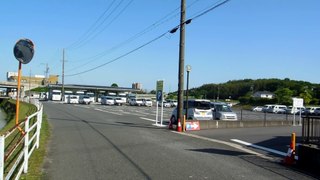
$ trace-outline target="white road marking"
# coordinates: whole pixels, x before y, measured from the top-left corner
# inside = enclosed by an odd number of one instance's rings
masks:
[[[156,120],[142,117],[139,118],[145,120],[155,122]]]
[[[255,155],[265,159],[272,160],[274,159],[272,158],[260,153],[247,149],[237,144],[220,140],[214,139],[209,138],[197,135],[184,133],[179,132],[175,131],[171,131],[171,132],[182,135],[197,138],[203,140],[204,140],[208,141],[222,144],[238,149],[247,153]]]
[[[122,116],[122,114],[117,113],[104,110],[96,108],[95,110],[94,108],[94,110],[108,113],[117,115]]]
[[[231,141],[236,142],[240,144],[242,144],[246,146],[251,147],[262,150],[276,154],[283,156],[285,156],[288,154],[277,150],[275,150],[273,149],[260,146],[250,143],[240,140],[236,139],[231,139]]]

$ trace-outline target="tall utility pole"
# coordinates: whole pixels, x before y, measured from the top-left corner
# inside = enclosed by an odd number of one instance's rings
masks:
[[[65,56],[65,52],[63,48],[63,52],[62,65],[62,91],[61,89],[62,93],[62,99],[64,102],[64,70]]]
[[[179,55],[179,74],[178,81],[179,79],[178,88],[178,117],[183,123],[183,101],[184,83],[184,63],[185,45],[185,21],[186,11],[185,13],[186,7],[186,0],[181,0],[181,8],[180,27],[180,36]]]

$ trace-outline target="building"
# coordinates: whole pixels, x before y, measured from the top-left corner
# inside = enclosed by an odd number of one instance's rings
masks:
[[[142,90],[142,84],[140,83],[133,83],[132,85],[132,89],[137,89]]]
[[[271,92],[267,91],[258,91],[254,93],[253,96],[253,97],[257,98],[261,98],[272,99],[275,97],[275,94]]]
[[[36,85],[41,85],[54,84],[58,84],[58,75],[51,75],[47,78],[43,75],[36,75],[32,76],[21,76],[21,83],[28,83]],[[18,78],[18,73],[16,72],[7,72],[7,81],[10,82],[17,82]]]

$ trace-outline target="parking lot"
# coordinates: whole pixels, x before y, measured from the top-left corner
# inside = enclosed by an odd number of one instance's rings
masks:
[[[128,105],[118,106],[101,105],[100,103],[96,103],[94,104],[86,105],[74,104],[70,104],[70,106],[79,106],[85,108],[89,108],[93,109],[97,111],[107,112],[113,114],[121,116],[124,115],[129,115],[138,116],[142,119],[146,120],[153,121],[155,122],[156,116],[156,107],[154,103],[154,105],[150,107],[140,106],[132,106]],[[237,113],[238,119],[240,121],[254,120],[259,121],[281,120],[285,120],[292,121],[294,117],[293,115],[283,114],[266,113],[260,112],[255,112],[247,110],[243,110],[235,108],[233,108],[233,111]],[[163,110],[163,118],[164,124],[168,123],[171,116],[172,110],[173,112],[174,107],[164,107]],[[295,119],[297,124],[299,121],[299,115],[296,115]],[[158,107],[159,115],[159,122],[160,120],[161,107]]]

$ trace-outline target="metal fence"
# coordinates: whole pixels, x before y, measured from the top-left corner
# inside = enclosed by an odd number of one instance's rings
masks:
[[[318,116],[305,116],[304,118],[303,116],[302,131],[302,140],[304,144],[312,144],[320,146],[320,117]]]
[[[21,122],[16,126],[8,131],[4,134],[0,136],[0,180],[7,179],[17,179],[21,176],[22,172],[27,173],[28,171],[28,162],[31,155],[34,152],[35,148],[39,148],[40,131],[42,122],[43,105],[39,104],[35,104],[38,108],[37,112],[31,115]]]

